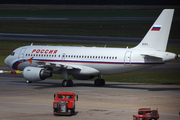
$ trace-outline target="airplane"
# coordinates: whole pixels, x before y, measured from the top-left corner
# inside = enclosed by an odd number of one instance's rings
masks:
[[[167,52],[166,51],[167,44],[171,25],[174,12],[174,9],[164,9],[156,20],[140,43],[136,46],[132,48],[118,48],[96,47],[87,47],[65,46],[50,46],[32,45],[20,47],[14,50],[4,61],[4,62],[8,67],[19,70],[23,70],[23,75],[27,83],[30,83],[38,81],[44,80],[49,77],[51,77],[55,74],[60,74],[66,79],[62,81],[62,86],[67,87],[73,86],[73,81],[68,79],[68,75],[72,75],[74,79],[83,80],[87,80],[92,79],[95,77],[99,78],[94,81],[95,86],[105,86],[105,81],[102,77],[102,75],[118,74],[123,73],[129,72],[141,69],[163,64],[168,61],[170,61],[179,58],[175,53]]]

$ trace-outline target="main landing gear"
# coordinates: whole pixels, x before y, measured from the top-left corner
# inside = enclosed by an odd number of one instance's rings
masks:
[[[63,80],[62,85],[64,87],[72,87],[73,85],[73,81],[71,80]]]
[[[94,81],[94,85],[97,86],[104,86],[105,84],[105,80],[103,79],[97,79]]]
[[[94,81],[94,85],[97,86],[104,86],[105,84],[105,80],[103,79],[97,79]],[[63,80],[62,85],[64,87],[72,87],[73,85],[73,81],[71,80]]]

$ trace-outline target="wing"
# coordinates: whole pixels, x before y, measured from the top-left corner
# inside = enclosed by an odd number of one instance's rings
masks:
[[[73,74],[89,75],[96,75],[100,73],[99,70],[96,69],[88,66],[78,65],[71,64],[61,63],[45,62],[41,62],[37,61],[36,63],[37,63],[39,67],[49,67],[53,69],[54,70],[63,70],[61,71],[73,70],[74,73]]]
[[[60,69],[64,68],[69,69],[81,69],[75,65],[68,64],[64,64],[63,62],[63,64],[61,63],[59,64],[51,62],[45,62],[37,61],[39,62],[34,62],[38,64],[38,67],[49,67],[54,68],[58,69],[56,68]]]

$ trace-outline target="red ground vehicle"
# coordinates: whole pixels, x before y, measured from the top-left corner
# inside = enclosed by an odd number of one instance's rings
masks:
[[[54,95],[54,101],[53,103],[54,115],[73,115],[75,112],[75,99],[77,102],[78,98],[78,95],[76,95],[73,93],[57,93],[55,94]]]
[[[138,115],[133,115],[133,120],[150,120],[154,119],[155,120],[159,119],[159,115],[158,110],[152,110],[149,108],[141,108],[140,110],[139,108]]]

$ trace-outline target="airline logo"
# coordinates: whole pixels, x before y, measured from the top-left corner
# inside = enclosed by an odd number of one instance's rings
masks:
[[[56,54],[58,50],[54,50],[44,49],[33,49],[32,53],[36,53],[47,54]]]
[[[153,26],[151,30],[152,31],[160,31],[161,27],[160,25],[155,25],[157,26]]]

